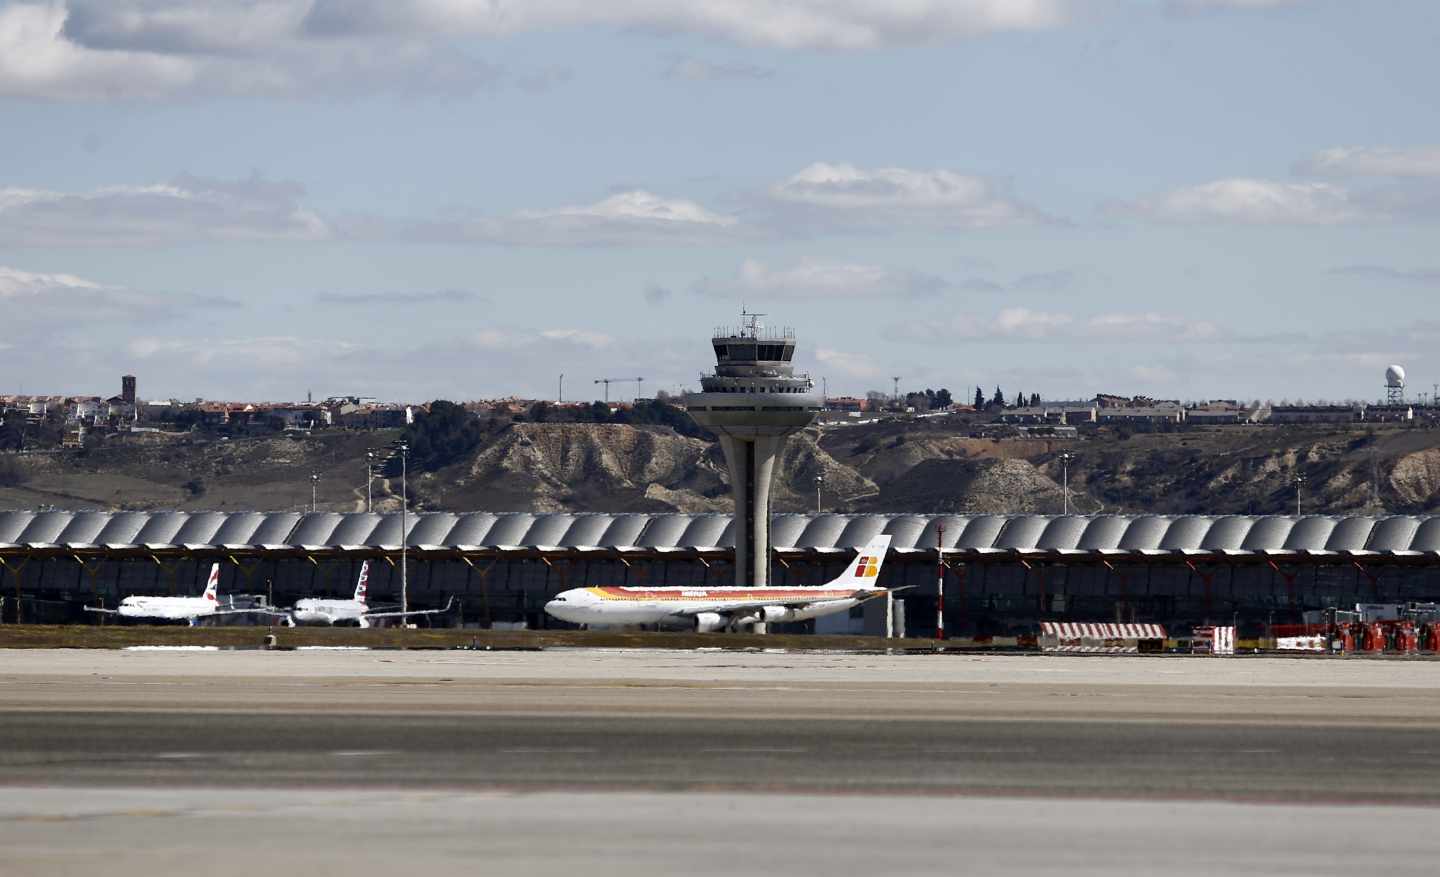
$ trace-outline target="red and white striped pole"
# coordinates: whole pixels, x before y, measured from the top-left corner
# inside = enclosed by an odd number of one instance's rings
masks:
[[[940,641],[945,640],[944,619],[944,579],[945,569],[943,561],[943,523],[937,527],[937,617],[936,638]]]

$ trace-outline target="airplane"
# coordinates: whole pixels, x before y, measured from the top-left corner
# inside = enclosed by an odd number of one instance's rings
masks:
[[[720,587],[714,588],[586,587],[563,591],[545,605],[545,612],[558,619],[580,625],[688,624],[695,632],[734,631],[760,623],[801,621],[843,611],[867,601],[902,589],[883,589],[875,586],[892,537],[880,534],[860,549],[856,560],[841,576],[820,587]]]
[[[349,600],[317,598],[306,598],[298,601],[288,610],[281,610],[277,613],[285,617],[287,626],[308,625],[352,625],[362,628],[369,628],[373,619],[447,614],[453,603],[453,597],[444,609],[434,610],[392,611],[384,612],[371,610],[367,601],[367,590],[370,561],[366,560],[362,564],[353,598]]]
[[[204,592],[200,597],[142,596],[132,596],[124,598],[117,609],[85,606],[85,611],[128,618],[173,621],[185,621],[193,627],[199,618],[228,615],[265,613],[269,610],[262,608],[220,608],[217,597],[220,574],[220,562],[212,565]]]

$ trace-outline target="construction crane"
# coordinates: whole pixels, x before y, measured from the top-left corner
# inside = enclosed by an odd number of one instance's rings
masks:
[[[644,378],[642,377],[635,377],[633,378],[607,378],[597,379],[592,383],[605,385],[605,401],[608,405],[609,399],[609,388],[611,383],[620,383],[634,380],[637,385],[636,399],[639,397]]]

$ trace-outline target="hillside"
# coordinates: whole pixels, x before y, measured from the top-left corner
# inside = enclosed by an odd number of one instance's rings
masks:
[[[1297,475],[1303,475],[1303,509],[1309,513],[1422,513],[1440,510],[1440,432],[1412,428],[1261,427],[1127,434],[1105,431],[1073,441],[970,438],[959,426],[929,421],[885,423],[807,431],[790,440],[772,498],[777,512],[814,509],[816,474],[823,477],[821,504],[830,510],[980,513],[1055,513],[1061,508],[1061,452],[1069,449],[1072,505],[1078,511],[1176,514],[1294,513]],[[0,456],[0,508],[211,509],[302,509],[310,506],[310,474],[319,473],[318,507],[346,511],[364,509],[365,450],[395,440],[396,433],[330,432],[308,436],[211,440],[196,436],[130,435],[88,450]],[[488,430],[475,450],[434,471],[412,471],[409,485],[413,507],[430,509],[512,511],[729,511],[728,473],[717,445],[660,426],[518,422]],[[399,478],[375,479],[376,508],[398,508]]]

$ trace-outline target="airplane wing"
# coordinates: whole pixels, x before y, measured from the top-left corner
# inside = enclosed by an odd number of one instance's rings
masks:
[[[364,614],[365,619],[386,618],[397,618],[413,616],[432,615],[444,614],[450,612],[455,598],[451,597],[444,608],[440,609],[385,612],[368,612]]]
[[[262,614],[274,616],[289,616],[289,612],[278,610],[272,607],[254,607],[248,608],[217,610],[200,617],[211,617],[227,615],[252,614]]]
[[[824,600],[816,599],[790,599],[786,600],[762,600],[741,604],[729,604],[720,609],[700,607],[682,609],[672,613],[677,616],[686,617],[704,613],[719,612],[723,614],[731,614],[768,607],[777,607],[797,609],[807,608]],[[862,603],[888,593],[893,593],[909,589],[916,586],[903,586],[903,587],[884,589],[859,589],[849,594],[831,592],[827,595],[831,599],[854,599]]]
[[[699,614],[710,613],[719,613],[727,615],[769,607],[777,607],[797,609],[807,608],[818,601],[812,600],[791,600],[787,601],[761,601],[743,604],[728,604],[722,608],[686,608],[677,610],[671,614],[680,617],[687,617]]]
[[[83,606],[84,611],[105,614],[110,614],[112,615],[119,614],[119,610],[100,608],[101,607]]]

